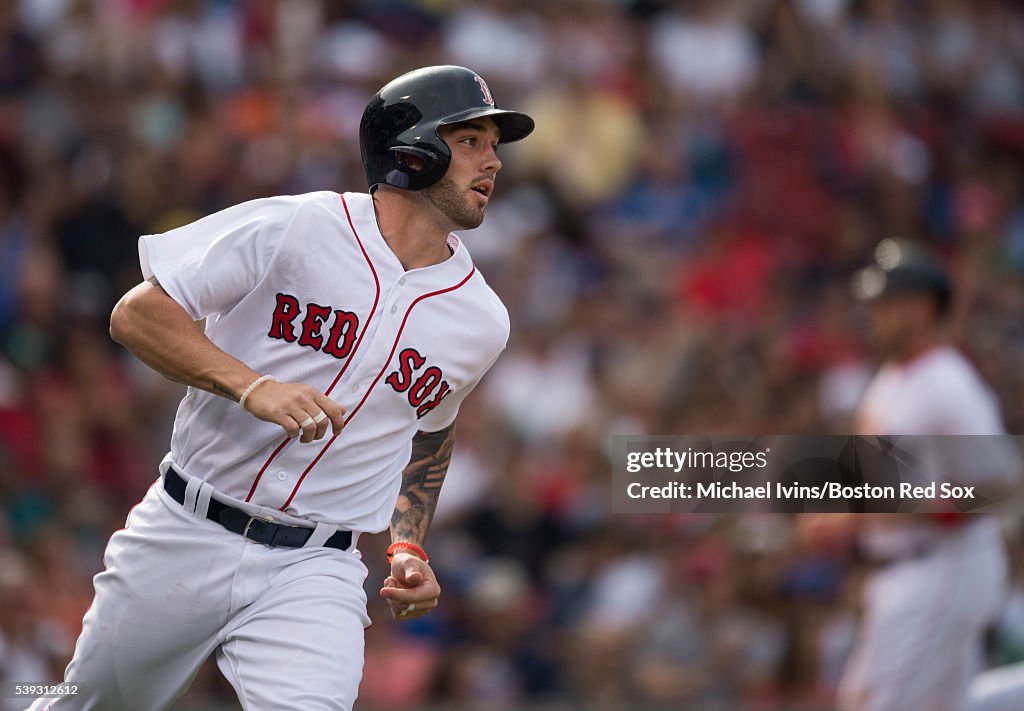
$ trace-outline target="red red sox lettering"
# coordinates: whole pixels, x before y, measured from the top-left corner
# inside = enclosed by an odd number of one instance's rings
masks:
[[[302,321],[301,334],[297,337],[292,323],[298,316],[301,310],[298,299],[290,294],[278,293],[276,297],[276,304],[268,336],[294,343],[298,337],[298,344],[322,351],[338,359],[346,357],[351,351],[358,327],[359,318],[354,313],[312,303],[307,304],[305,317]],[[333,314],[333,320],[326,338],[322,331],[323,326]]]
[[[294,296],[278,292],[268,336],[321,351],[339,359],[345,358],[351,353],[360,321],[355,313],[310,302],[305,306],[305,315],[301,321],[301,329],[297,334],[294,323],[302,311],[299,300]],[[421,418],[436,407],[451,391],[441,369],[432,365],[419,372],[426,363],[426,358],[413,348],[405,348],[398,356],[398,368],[388,376],[385,382],[399,393],[406,393],[409,404],[416,409],[417,417]],[[330,324],[325,335],[324,330],[329,320]]]
[[[426,358],[413,348],[405,348],[399,354],[399,367],[389,375],[385,382],[399,393],[407,392],[409,404],[416,408],[417,416],[421,418],[436,407],[451,391],[448,383],[443,378],[443,372],[436,366],[429,366],[414,379],[414,371],[419,371],[426,363]]]

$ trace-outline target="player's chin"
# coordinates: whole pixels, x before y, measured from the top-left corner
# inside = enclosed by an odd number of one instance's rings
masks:
[[[460,228],[465,230],[474,229],[480,226],[484,220],[484,216],[486,205],[477,207],[469,205],[463,212],[458,222]]]
[[[464,230],[472,230],[477,228],[481,225],[483,221],[482,217],[478,220],[466,221],[459,225],[459,229]]]

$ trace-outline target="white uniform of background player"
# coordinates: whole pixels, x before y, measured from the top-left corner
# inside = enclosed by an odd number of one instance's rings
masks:
[[[881,566],[870,575],[864,589],[864,611],[857,642],[842,679],[839,700],[842,711],[963,711],[970,679],[980,670],[983,634],[1004,601],[1007,567],[998,521],[991,515],[940,516],[927,514],[862,517],[857,539],[862,551]],[[944,279],[939,267],[924,256],[896,259],[890,252],[898,247],[889,241],[880,247],[884,267],[875,274],[891,281],[874,306],[876,324],[895,351],[866,390],[855,427],[859,434],[900,435],[1004,435],[997,399],[960,351],[933,338],[937,314],[931,313],[929,279]],[[968,485],[1013,484],[1020,464],[1013,454],[986,459],[942,471],[943,462],[931,460],[932,471],[922,472],[934,481],[951,480]],[[979,444],[970,451],[1000,450],[995,439],[934,438],[929,443],[963,448],[968,441]]]
[[[284,383],[301,383],[316,389],[314,406],[329,410],[335,433],[322,438],[328,424],[321,415],[312,425],[303,411],[292,418],[305,430],[300,441],[238,406],[237,399],[191,387],[180,405],[161,475],[105,550],[105,570],[95,578],[96,595],[65,678],[79,685],[78,697],[36,702],[32,709],[154,710],[168,708],[212,652],[247,710],[351,709],[361,677],[364,627],[369,624],[363,583],[368,572],[356,547],[359,533],[387,529],[405,488],[415,439],[450,427],[462,401],[503,350],[510,330],[506,310],[485,282],[458,236],[440,231],[423,267],[407,269],[378,226],[375,201],[386,197],[393,209],[379,213],[385,234],[398,235],[396,201],[431,210],[421,194],[389,189],[376,194],[320,192],[245,202],[173,231],[140,239],[141,268],[194,320],[207,319],[206,336],[220,349],[258,373],[272,374],[281,382],[260,384],[250,397],[291,391]],[[415,95],[423,82],[434,95],[453,87],[468,114],[489,117],[444,129],[455,144],[447,177],[457,182],[466,175],[491,181],[500,166],[490,142],[508,138],[495,126],[501,117],[482,81],[467,69],[428,68],[396,80],[403,95]],[[416,599],[433,608],[437,596],[400,598],[433,577],[424,561],[409,554],[396,557],[382,594],[405,613],[405,601]],[[249,541],[264,522],[246,515],[300,528],[309,539],[299,548]],[[206,517],[219,502],[241,510],[245,528],[234,532]],[[463,191],[447,185],[448,197],[482,217],[483,205],[467,182]],[[442,453],[425,481],[439,490],[448,461]],[[166,489],[168,476],[185,480],[181,504]],[[424,533],[436,498],[416,523]],[[405,569],[414,569],[418,577],[409,584]],[[413,175],[423,162],[407,166]]]

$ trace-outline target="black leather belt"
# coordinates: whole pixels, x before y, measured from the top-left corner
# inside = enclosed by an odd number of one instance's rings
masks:
[[[314,529],[310,528],[273,523],[272,521],[252,515],[242,510],[225,504],[211,498],[209,504],[206,517],[233,532],[253,541],[271,546],[297,548],[303,546],[313,534]],[[187,482],[173,467],[169,467],[164,478],[164,488],[171,497],[180,504],[184,504]],[[349,531],[336,531],[322,546],[346,550],[350,547],[353,534]]]

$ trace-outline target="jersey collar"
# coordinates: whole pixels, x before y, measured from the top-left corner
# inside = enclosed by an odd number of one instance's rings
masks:
[[[472,260],[462,240],[454,233],[449,234],[447,240],[453,251],[452,256],[442,262],[429,266],[406,270],[385,240],[378,227],[371,196],[366,193],[344,193],[341,197],[347,207],[354,228],[365,245],[378,269],[384,268],[394,278],[414,279],[418,282],[423,281],[424,286],[435,287],[452,280],[461,280],[473,267]]]

